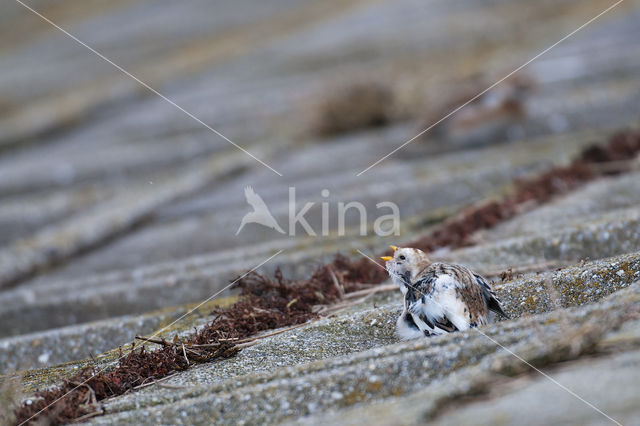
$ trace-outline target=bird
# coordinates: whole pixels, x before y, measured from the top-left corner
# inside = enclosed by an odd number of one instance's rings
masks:
[[[393,256],[386,256],[382,258],[393,282],[399,286],[404,298],[403,310],[396,323],[397,334],[402,339],[410,339],[426,336],[439,335],[480,326],[492,321],[496,315],[508,318],[501,306],[501,302],[485,278],[462,265],[437,262],[432,262],[425,252],[415,248],[390,246],[393,250]]]
[[[237,236],[247,223],[257,223],[275,230],[285,235],[285,231],[280,226],[270,212],[267,206],[261,197],[255,192],[251,186],[246,186],[244,192],[247,203],[253,208],[253,211],[248,213],[243,217],[239,228],[236,233]]]

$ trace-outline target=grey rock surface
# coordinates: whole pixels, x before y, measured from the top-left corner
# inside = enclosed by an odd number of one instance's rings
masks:
[[[512,356],[501,351],[501,347],[508,347],[520,357],[533,363],[544,362],[545,357],[570,359],[588,351],[610,331],[631,318],[620,318],[612,311],[625,310],[632,315],[639,310],[639,286],[634,285],[602,304],[515,321],[503,322],[484,329],[403,343],[393,343],[388,331],[399,311],[397,303],[386,309],[369,310],[332,320],[329,329],[321,323],[252,347],[230,362],[215,363],[203,369],[194,369],[177,379],[170,379],[163,390],[142,392],[134,397],[125,396],[104,407],[110,414],[93,421],[97,424],[138,421],[149,423],[162,422],[189,424],[202,418],[202,411],[208,412],[208,421],[225,423],[244,422],[278,422],[288,419],[352,407],[361,403],[402,395],[410,395],[427,384],[432,390],[452,376],[451,381],[461,387],[465,378],[469,380],[475,368],[477,374],[512,369]],[[359,353],[344,357],[345,350]],[[460,378],[455,374],[459,369],[465,377]],[[372,342],[375,348],[366,350]]]
[[[640,126],[640,0],[626,0],[529,64],[518,74],[534,82],[519,119],[485,120],[466,133],[454,116],[444,132],[434,129],[362,174],[358,174],[455,108],[609,7],[598,0],[489,1],[407,0],[178,2],[141,0],[33,0],[29,5],[199,119],[192,118],[15,2],[0,3],[0,375],[20,370],[27,395],[89,365],[111,368],[136,334],[186,335],[207,323],[212,306],[233,303],[233,290],[198,306],[250,268],[269,274],[280,266],[287,277],[301,278],[339,252],[355,258],[415,239],[466,207],[510,192],[515,181],[567,163],[592,142],[605,142],[616,129]],[[450,424],[607,423],[607,418],[554,385],[496,344],[503,345],[623,424],[638,423],[640,232],[640,175],[637,162],[628,173],[596,179],[543,204],[526,206],[516,217],[473,235],[473,246],[434,251],[434,259],[463,263],[491,277],[511,319],[473,331],[402,343],[393,335],[400,294],[383,293],[336,315],[261,341],[230,359],[196,366],[161,383],[106,401],[106,415],[90,419],[95,424],[290,423]],[[389,123],[328,136],[313,129],[329,96],[359,84],[378,84],[393,94]],[[251,210],[243,195],[245,186],[254,187],[286,234],[251,223],[238,234],[241,217]],[[395,202],[401,212],[400,235],[378,236],[371,232],[381,201]],[[338,233],[337,205],[354,200],[366,207],[367,234],[360,235],[358,213],[345,215],[345,235]],[[317,236],[289,227],[290,187],[296,190],[296,212],[307,202],[314,203],[305,216]],[[508,79],[478,101],[490,104],[514,83]],[[274,169],[269,169],[206,127],[205,123]],[[514,279],[498,283],[498,275],[510,267],[516,271]],[[329,203],[329,231],[323,234],[324,203]]]

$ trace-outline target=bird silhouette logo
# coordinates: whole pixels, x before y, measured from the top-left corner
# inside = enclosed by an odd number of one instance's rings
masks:
[[[256,223],[275,230],[285,235],[285,231],[280,226],[269,210],[263,199],[255,192],[251,186],[246,186],[244,192],[247,203],[253,208],[253,211],[248,213],[243,217],[239,228],[236,233],[237,236],[245,225],[251,223]]]

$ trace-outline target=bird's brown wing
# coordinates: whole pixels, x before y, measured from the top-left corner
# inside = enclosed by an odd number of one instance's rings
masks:
[[[473,281],[468,279],[460,282],[460,286],[456,288],[456,295],[463,303],[465,307],[464,315],[468,318],[469,323],[472,327],[484,323],[487,312],[487,306],[483,296],[482,289]]]
[[[488,309],[500,315],[504,318],[509,319],[509,317],[502,309],[500,300],[490,286],[483,277],[479,275],[474,273],[473,275],[476,282],[480,287],[482,291],[482,295],[487,305]]]

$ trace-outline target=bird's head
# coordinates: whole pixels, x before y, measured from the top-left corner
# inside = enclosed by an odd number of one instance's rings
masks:
[[[428,266],[432,262],[425,253],[418,249],[406,247],[401,248],[394,246],[390,246],[393,250],[393,256],[384,256],[380,258],[386,262],[386,268],[395,284],[402,286],[404,284],[410,284],[422,270]]]

